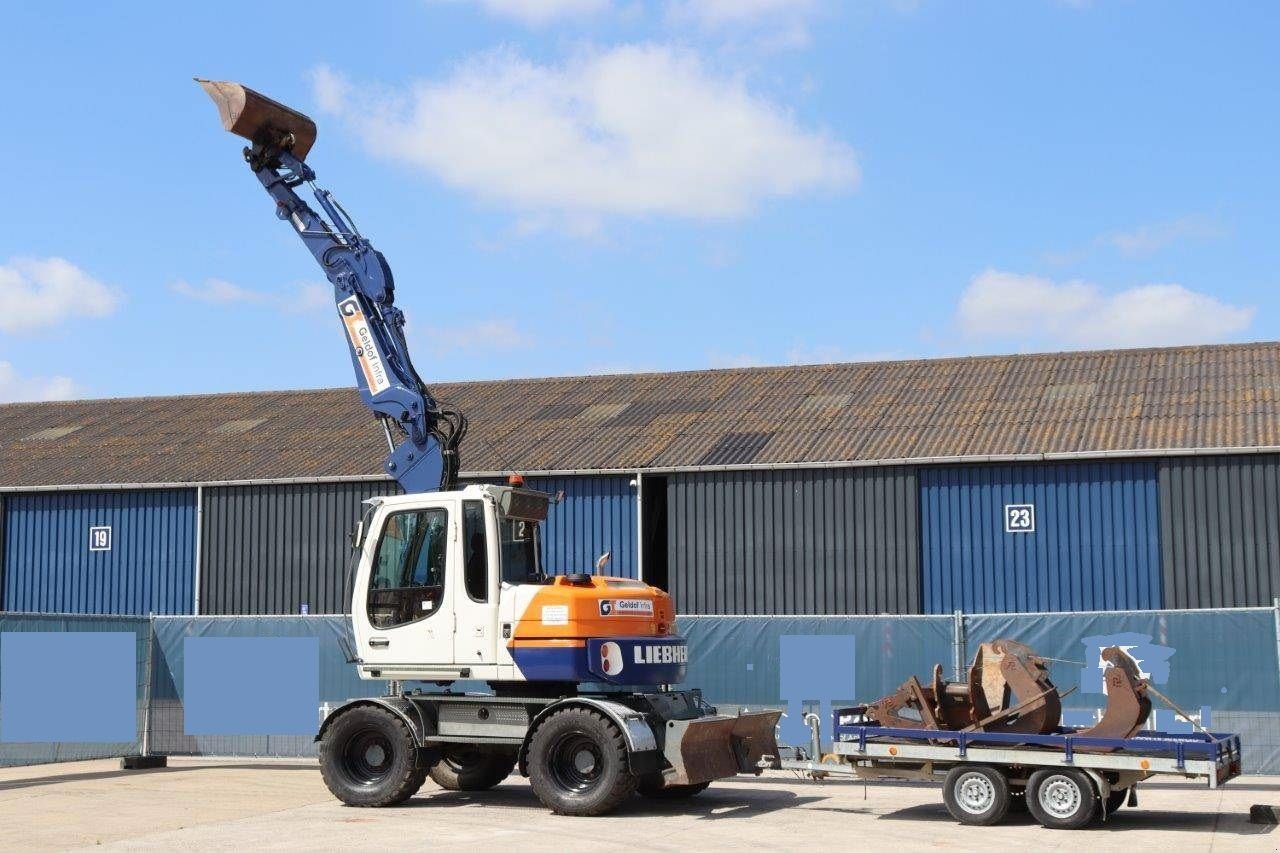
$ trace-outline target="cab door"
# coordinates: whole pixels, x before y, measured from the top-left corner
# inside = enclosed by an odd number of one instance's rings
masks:
[[[458,665],[484,666],[496,664],[498,621],[498,578],[500,569],[497,549],[493,547],[497,540],[496,520],[492,503],[481,499],[463,499],[461,503],[461,538],[459,549],[462,568],[462,582],[454,585],[454,603],[458,627],[455,639]]]
[[[454,659],[454,626],[453,588],[460,583],[457,541],[458,503],[442,501],[410,505],[384,504],[374,522],[375,534],[366,545],[363,559],[368,561],[368,571],[359,574],[353,600],[353,615],[361,677],[395,679],[439,679],[460,677]]]

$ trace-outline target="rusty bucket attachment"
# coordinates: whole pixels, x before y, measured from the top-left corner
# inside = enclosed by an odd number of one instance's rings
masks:
[[[1060,697],[1049,678],[1046,663],[1027,646],[1012,640],[1003,639],[981,644],[963,682],[948,682],[943,679],[941,665],[934,667],[931,684],[925,687],[914,675],[889,696],[852,710],[887,727],[1009,732],[1038,734],[1056,731],[1061,719]]]
[[[745,712],[737,716],[713,715],[690,720],[669,720],[665,729],[664,756],[672,768],[664,772],[664,786],[695,784],[733,776],[739,773],[760,773],[759,763],[764,756],[777,756],[776,728],[781,711]]]
[[[300,160],[304,160],[316,141],[317,129],[314,121],[305,115],[241,84],[227,81],[213,81],[195,78],[217,106],[224,129],[266,149],[289,150]]]
[[[1141,678],[1140,671],[1135,660],[1120,647],[1112,646],[1101,651],[1102,660],[1108,664],[1104,674],[1104,681],[1108,700],[1102,719],[1093,727],[1083,730],[1080,734],[1093,737],[1126,738],[1133,736],[1145,723],[1150,713],[1152,705],[1147,693],[1147,682]]]

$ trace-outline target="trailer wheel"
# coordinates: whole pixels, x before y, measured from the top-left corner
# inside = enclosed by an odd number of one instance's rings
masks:
[[[946,776],[943,789],[944,802],[950,814],[958,821],[966,825],[987,826],[998,823],[1004,819],[1010,807],[1010,792],[1007,778],[997,769],[982,765],[965,765],[961,764],[951,769]]]
[[[707,782],[679,785],[663,786],[662,774],[649,774],[639,777],[636,791],[643,797],[655,799],[681,799],[696,796],[706,789],[711,783]]]
[[[637,780],[628,768],[626,743],[622,734],[614,724],[596,711],[580,707],[571,707],[554,712],[539,725],[531,737],[527,761],[531,786],[542,803],[558,815],[593,816],[612,811],[636,790]]]
[[[1099,799],[1092,783],[1087,775],[1074,768],[1044,768],[1033,773],[1028,782],[1027,797],[1028,806],[1033,816],[1046,828],[1059,829],[1077,829],[1086,826],[1093,821],[1099,810]]]
[[[327,729],[319,746],[319,762],[325,784],[335,797],[348,805],[363,807],[379,807],[397,805],[408,799],[420,789],[427,776],[427,768],[415,767],[416,742],[407,725],[392,713],[372,706],[359,706],[343,712]]]
[[[443,789],[457,791],[480,791],[490,789],[504,780],[513,771],[517,758],[513,751],[491,749],[465,744],[452,744],[442,750],[441,760],[432,767],[429,774],[431,779]]]

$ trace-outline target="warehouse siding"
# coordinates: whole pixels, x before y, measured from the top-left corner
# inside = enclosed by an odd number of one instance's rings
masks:
[[[4,510],[4,608],[11,611],[100,614],[188,614],[192,612],[195,551],[195,489],[50,492],[6,495]],[[108,525],[111,530],[110,551],[89,551],[89,528]]]
[[[345,585],[351,549],[349,537],[361,515],[361,502],[369,498],[399,493],[398,485],[388,480],[376,481],[260,486],[205,487],[201,529],[200,608],[201,614],[297,614],[305,604],[310,613],[342,613],[348,610]]]
[[[1209,457],[1162,460],[1159,467],[1162,558],[1166,606],[1178,608],[1269,606],[1280,593],[1280,456],[1262,455],[1246,457]]]
[[[851,614],[920,612],[917,484],[914,469],[904,467],[672,474],[668,480],[668,567],[671,590],[679,613],[686,614]]]
[[[607,550],[612,553],[605,574],[637,578],[637,508],[636,491],[630,484],[632,478],[625,476],[585,476],[580,477],[529,478],[528,486],[554,495],[563,490],[564,500],[550,508],[543,532],[543,564],[549,573],[564,574],[579,572],[591,573],[600,554]]]
[[[1013,612],[1148,609],[1162,606],[1156,465],[1153,461],[1047,465],[953,466],[920,470],[920,493],[925,612]],[[1032,504],[1035,508],[1035,532],[1005,533],[1005,505]]]

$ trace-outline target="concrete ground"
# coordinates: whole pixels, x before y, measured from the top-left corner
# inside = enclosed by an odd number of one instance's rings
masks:
[[[381,810],[346,808],[329,796],[314,762],[171,759],[168,769],[122,772],[114,760],[0,769],[0,849],[61,849],[99,846],[126,849],[282,849],[389,848],[405,846],[476,850],[562,851],[616,849],[652,851],[890,849],[896,851],[931,849],[990,851],[1029,849],[1104,850],[1280,850],[1280,830],[1248,823],[1248,808],[1253,803],[1280,805],[1280,777],[1244,777],[1216,791],[1181,782],[1151,782],[1141,789],[1139,808],[1122,810],[1101,828],[1075,832],[1046,831],[1023,814],[993,828],[964,827],[953,822],[941,804],[938,786],[904,783],[810,782],[781,773],[716,785],[697,798],[681,802],[631,801],[615,815],[595,819],[558,817],[544,810],[524,780],[515,778],[484,794],[445,793],[430,783],[404,807]]]

